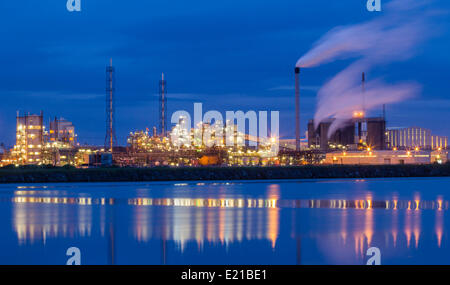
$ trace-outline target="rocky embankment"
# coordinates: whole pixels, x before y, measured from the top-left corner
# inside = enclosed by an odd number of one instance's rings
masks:
[[[450,164],[442,165],[407,165],[339,166],[309,166],[287,167],[203,167],[181,168],[100,168],[86,169],[64,168],[0,168],[0,183],[37,183],[60,182],[115,182],[138,181],[178,181],[201,180],[236,180],[281,179],[307,179],[330,178],[369,178],[392,177],[427,177],[450,176]]]

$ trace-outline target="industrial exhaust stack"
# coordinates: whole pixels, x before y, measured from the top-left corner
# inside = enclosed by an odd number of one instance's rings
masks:
[[[295,67],[295,97],[296,117],[296,151],[300,151],[300,79],[299,77],[300,73],[300,69],[299,67]]]
[[[363,116],[366,116],[365,99],[365,74],[366,73],[362,72],[362,108]]]

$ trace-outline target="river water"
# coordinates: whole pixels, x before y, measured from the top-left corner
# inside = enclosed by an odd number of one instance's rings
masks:
[[[449,202],[450,198],[450,178],[408,178],[404,179],[349,179],[282,181],[126,183],[34,184],[0,185],[0,264],[65,264],[70,257],[66,255],[67,248],[76,247],[81,251],[81,264],[314,264],[366,264],[369,258],[366,251],[373,246],[380,250],[380,264],[450,264],[449,230],[450,226]]]

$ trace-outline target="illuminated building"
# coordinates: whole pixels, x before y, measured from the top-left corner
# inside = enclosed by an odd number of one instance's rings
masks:
[[[77,136],[75,133],[75,128],[72,123],[63,118],[57,119],[56,116],[54,120],[50,122],[49,139],[50,142],[61,142],[68,145],[72,146],[76,145],[76,140]]]
[[[43,112],[41,111],[40,115],[33,115],[27,114],[23,116],[17,115],[16,122],[17,120],[16,133],[16,144],[13,149],[11,153],[12,158],[12,162],[16,164],[42,164],[42,160],[43,136],[44,129],[43,122]]]
[[[386,130],[388,147],[401,149],[404,148],[412,148],[419,147],[423,149],[431,149],[431,130],[421,128],[417,127],[412,127],[408,128],[399,128]]]
[[[5,148],[3,144],[0,144],[0,167],[2,167],[9,164],[9,157],[8,152]]]
[[[434,149],[447,149],[448,147],[448,137],[444,136],[431,136],[431,148]]]
[[[116,156],[116,161],[120,161],[119,165],[150,166],[158,166],[162,165],[177,166],[220,165],[265,165],[276,164],[278,148],[278,138],[263,139],[238,132],[236,125],[229,123],[225,126],[219,121],[214,124],[200,123],[194,128],[188,128],[189,122],[184,117],[180,117],[178,123],[174,126],[169,134],[169,138],[165,137],[150,136],[148,130],[135,132],[130,133],[127,140],[128,146],[128,153]],[[257,148],[250,146],[251,141],[257,142]],[[225,135],[230,134],[228,138],[230,141],[227,146]]]
[[[59,166],[70,165],[79,165],[76,163],[77,159],[76,156],[78,152],[77,149],[61,142],[49,142],[44,145],[42,152],[42,164],[49,165]]]
[[[357,112],[353,118],[344,122],[342,127],[337,130],[333,133],[329,135],[329,129],[336,119],[332,118],[323,121],[315,128],[313,119],[308,122],[308,144],[310,148],[323,150],[342,149],[354,149],[371,147],[373,149],[377,149],[381,150],[386,148],[385,139],[386,122],[383,117],[365,118],[363,112]]]
[[[171,137],[171,142],[174,147],[181,148],[192,148],[192,143],[191,145],[193,135],[192,131],[193,130],[189,131],[190,127],[190,123],[186,117],[181,116],[180,115],[178,124],[172,129],[170,137]]]
[[[399,128],[391,129],[387,130],[386,134],[388,146],[390,148],[406,149],[410,148],[414,148],[418,147],[422,149],[436,149],[441,148],[446,150],[448,142],[448,137],[438,136],[432,135],[431,130],[418,127],[410,127],[408,128]]]
[[[161,151],[165,149],[169,149],[170,145],[167,141],[167,139],[154,136],[150,137],[148,131],[139,131],[137,132],[131,132],[127,138],[128,148],[129,152],[134,153],[145,153],[157,151]]]
[[[279,140],[280,148],[282,149],[291,150],[295,150],[296,148],[296,139],[281,139]],[[301,149],[305,149],[309,147],[308,146],[307,138],[302,138],[301,137],[300,142]]]
[[[76,143],[76,138],[75,129],[72,123],[62,118],[58,119],[55,117],[54,121],[50,121],[50,129],[48,132],[44,132],[45,140],[42,151],[42,163],[48,165],[60,166],[69,165],[78,165],[76,155],[78,151],[75,147]]]
[[[331,148],[336,148],[333,146],[343,146],[352,144],[354,139],[353,137],[354,135],[353,126],[349,125],[336,131],[329,138],[328,135],[329,129],[331,125],[334,121],[334,119],[328,119],[318,124],[318,128],[315,128],[313,119],[308,122],[308,144],[310,148],[320,149],[323,150],[327,150]]]
[[[448,152],[443,150],[439,151],[411,150],[384,150],[378,151],[376,150],[372,151],[347,151],[331,152],[327,153],[324,163],[329,164],[356,165],[373,165],[406,164],[423,164],[438,163],[440,164],[448,162]]]

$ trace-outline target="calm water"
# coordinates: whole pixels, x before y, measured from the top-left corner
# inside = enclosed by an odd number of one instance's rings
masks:
[[[450,264],[449,230],[450,226],[449,202],[450,198],[450,178],[416,178],[410,179],[323,180],[295,181],[279,181],[159,183],[107,183],[12,185],[0,185],[0,264],[66,264],[66,249],[73,246],[80,248],[82,264],[365,264],[368,258],[365,253],[369,247],[377,247],[382,251],[381,264]]]

